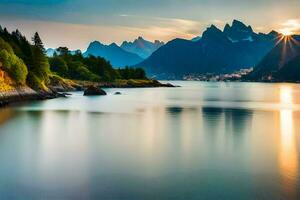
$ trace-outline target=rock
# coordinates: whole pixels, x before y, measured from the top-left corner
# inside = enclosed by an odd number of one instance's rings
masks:
[[[115,95],[121,95],[121,92],[115,92]]]
[[[107,95],[105,91],[101,89],[94,86],[89,86],[84,92],[84,96],[94,96]]]
[[[63,92],[63,93],[56,92],[55,95],[57,97],[61,97],[68,98],[66,97],[73,95],[68,93]]]
[[[63,93],[59,93],[65,96],[72,96],[72,94],[64,92],[61,92]]]
[[[167,83],[162,85],[164,85],[164,87],[181,87],[179,86],[175,86],[169,83]]]

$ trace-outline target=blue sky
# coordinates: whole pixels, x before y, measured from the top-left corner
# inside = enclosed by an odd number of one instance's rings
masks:
[[[202,33],[209,24],[214,24],[221,28],[227,23],[229,23],[234,19],[239,19],[252,26],[257,31],[268,32],[272,29],[284,32],[300,33],[300,15],[299,10],[300,4],[300,0],[189,0],[75,0],[0,0],[0,25],[7,26],[10,30],[18,28],[28,36],[32,35],[34,31],[39,31],[46,46],[50,47],[67,46],[73,49],[79,48],[84,50],[90,41],[97,40],[107,43],[115,42],[119,43],[124,40],[132,40],[140,35],[150,40],[157,39],[167,41],[177,37],[185,38],[189,39]]]

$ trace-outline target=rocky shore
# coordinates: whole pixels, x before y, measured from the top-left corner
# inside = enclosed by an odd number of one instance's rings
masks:
[[[41,95],[39,94],[35,91],[28,87],[24,86],[22,87],[14,88],[4,91],[0,91],[0,106],[5,106],[11,103],[19,102],[24,101],[36,100],[41,99]]]
[[[161,87],[177,87],[170,84],[163,84],[158,81],[154,80],[121,80],[114,82],[103,82],[99,83],[84,81],[74,81],[62,79],[52,79],[48,87],[50,89],[47,91],[42,91],[38,92],[34,90],[27,86],[15,87],[11,87],[7,90],[3,91],[0,90],[0,107],[19,102],[50,99],[61,97],[66,97],[65,92],[76,91],[83,91],[88,88],[92,86],[100,89],[101,88],[138,88]]]
[[[39,100],[43,100],[56,98],[61,97],[65,97],[65,95],[60,93],[54,92],[37,92],[30,88],[26,86],[22,86],[22,87],[15,88],[7,91],[0,91],[0,107],[6,106],[10,104],[21,102]]]
[[[82,81],[78,81],[77,83],[82,86],[80,87],[86,88],[91,85],[102,88],[145,88],[164,87],[177,87],[179,86],[175,86],[169,83],[164,84],[156,80],[117,80],[119,81],[111,82],[103,82],[97,83]]]

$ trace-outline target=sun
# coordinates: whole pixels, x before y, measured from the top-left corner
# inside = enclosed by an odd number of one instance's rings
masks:
[[[292,30],[291,30],[288,28],[283,28],[285,29],[281,29],[280,32],[282,34],[285,36],[291,36],[293,34]]]

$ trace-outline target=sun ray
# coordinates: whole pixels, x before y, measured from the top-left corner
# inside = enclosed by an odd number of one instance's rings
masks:
[[[284,36],[282,35],[278,36],[274,39],[276,41],[275,46],[277,46],[284,38]]]
[[[279,68],[284,67],[282,66],[286,63],[285,62],[287,54],[287,37],[284,37],[283,40],[282,49],[281,56],[279,64]]]

